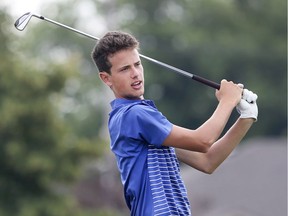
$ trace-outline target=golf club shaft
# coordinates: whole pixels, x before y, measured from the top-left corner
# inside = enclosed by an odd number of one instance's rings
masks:
[[[63,24],[50,19],[43,16],[33,15],[38,18],[46,21],[57,25],[61,27],[63,27],[77,33],[87,37],[95,40],[99,40],[100,39],[96,37],[89,34],[83,32],[76,29]]]
[[[220,89],[220,85],[219,84],[212,81],[199,76],[180,69],[175,67],[159,61],[144,55],[140,54],[139,55],[140,57],[166,68],[170,70],[185,76],[201,83],[211,87],[219,90]],[[42,20],[44,20],[51,23],[67,29],[82,35],[95,40],[99,40],[100,39],[96,37],[78,30],[63,24],[50,19],[43,16],[32,14],[29,18],[28,22],[32,16],[36,17]],[[17,28],[17,23],[21,22],[19,21],[25,14],[23,16],[18,19],[15,23],[15,27]],[[22,29],[23,30],[25,27]]]

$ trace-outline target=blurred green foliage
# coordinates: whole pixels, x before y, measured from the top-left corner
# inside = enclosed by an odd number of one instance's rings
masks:
[[[10,216],[69,215],[85,215],[77,209],[76,201],[72,194],[71,188],[80,175],[83,166],[88,159],[100,157],[106,143],[97,136],[90,137],[76,133],[74,128],[61,116],[57,107],[57,98],[62,98],[62,92],[68,78],[76,77],[75,70],[77,63],[72,58],[64,63],[50,63],[40,68],[34,59],[21,59],[17,52],[13,54],[8,44],[17,39],[4,25],[1,26],[0,37],[2,42],[0,64],[0,164],[0,215]],[[0,16],[1,20],[9,20],[8,15],[1,11]]]
[[[79,207],[72,190],[74,184],[80,177],[85,165],[102,156],[109,147],[105,133],[109,108],[109,98],[106,87],[99,81],[95,67],[90,59],[90,54],[95,42],[48,23],[33,19],[20,38],[13,26],[14,21],[3,7],[0,11],[0,20],[4,20],[0,26],[0,148],[0,215],[15,216],[52,216],[65,215],[86,216],[95,215],[102,216],[117,215],[113,210],[94,209],[84,210]],[[47,6],[44,16],[80,29],[88,23],[82,22],[78,11],[80,3],[95,7],[98,16],[102,16],[101,23],[109,30],[119,29],[130,32],[138,38],[141,44],[141,53],[203,77],[219,82],[224,78],[245,84],[247,88],[258,93],[259,119],[250,132],[248,136],[286,136],[287,126],[287,47],[286,2],[282,0],[242,0],[222,1],[218,0],[148,1],[131,2],[127,0],[85,1],[69,0],[71,1]],[[155,100],[158,107],[173,123],[195,129],[211,115],[217,104],[214,94],[214,90],[144,60],[146,81],[146,98]],[[97,20],[90,26],[97,29],[99,24]],[[238,116],[234,112],[233,119]]]
[[[190,72],[218,82],[223,78],[244,84],[246,88],[258,93],[259,121],[253,127],[249,136],[286,136],[287,128],[287,55],[286,50],[287,46],[286,1],[282,0],[271,1],[267,0],[242,0],[224,1],[216,0],[168,1],[164,0],[154,1],[143,1],[133,2],[126,0],[120,1],[99,1],[101,6],[99,11],[106,17],[110,29],[116,28],[131,32],[141,41],[141,52],[151,57]],[[158,107],[172,122],[191,128],[196,128],[212,113],[216,105],[214,90],[161,68],[143,60],[146,71],[146,98],[155,99]],[[114,16],[106,16],[107,13]]]

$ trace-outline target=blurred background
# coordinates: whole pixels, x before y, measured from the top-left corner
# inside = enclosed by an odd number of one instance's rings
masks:
[[[30,11],[99,37],[109,30],[120,30],[130,32],[138,38],[141,44],[141,53],[174,66],[217,82],[224,78],[239,83],[258,94],[259,119],[236,150],[213,175],[206,175],[182,165],[183,178],[187,186],[194,216],[285,216],[287,212],[287,10],[287,2],[283,0],[201,0],[163,1],[94,0],[36,1],[5,0],[0,2],[0,117],[0,216],[120,216],[129,215],[124,200],[119,176],[113,156],[110,151],[107,119],[110,109],[109,103],[114,97],[98,78],[97,70],[90,57],[95,41],[33,17],[23,33],[14,29],[14,22],[23,14]],[[146,82],[145,98],[154,100],[158,108],[172,123],[191,128],[197,128],[211,115],[217,104],[215,90],[143,60]],[[228,126],[238,117],[235,111]]]

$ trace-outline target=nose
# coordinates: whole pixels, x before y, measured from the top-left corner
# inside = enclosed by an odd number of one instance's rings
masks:
[[[133,67],[131,68],[130,77],[133,79],[138,78],[139,74],[140,74],[140,70],[135,67]]]

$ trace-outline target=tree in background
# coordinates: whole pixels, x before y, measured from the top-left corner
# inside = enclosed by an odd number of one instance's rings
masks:
[[[69,57],[65,63],[55,62],[40,62],[20,52],[17,48],[17,43],[20,39],[16,37],[7,25],[11,25],[11,18],[1,9],[0,18],[3,22],[0,27],[1,50],[0,57],[0,161],[0,215],[11,216],[37,216],[42,215],[53,216],[90,215],[79,208],[71,189],[82,172],[83,166],[89,158],[99,158],[104,149],[104,142],[97,136],[80,135],[83,132],[74,133],[76,129],[65,120],[58,108],[65,95],[64,92],[67,87],[67,79],[78,79],[74,69],[79,67],[77,58]]]
[[[259,120],[248,135],[253,136],[286,136],[287,124],[286,120],[287,98],[286,49],[287,45],[286,6],[286,1],[282,0],[271,1],[267,0],[258,0],[248,1],[244,0],[222,1],[216,0],[174,1],[143,1],[133,2],[125,0],[119,1],[111,0],[107,1],[98,1],[97,5],[105,18],[110,29],[120,29],[131,32],[141,41],[141,52],[146,55],[207,78],[219,82],[223,78],[246,84],[247,88],[259,94]],[[216,104],[213,90],[149,63],[144,61],[146,72],[146,97],[155,99],[158,106],[172,122],[188,127],[194,128],[201,124],[212,112]]]
[[[31,22],[21,39],[12,34],[11,29],[14,21],[2,9],[1,16],[2,24],[0,28],[1,49],[0,68],[0,152],[1,156],[0,181],[0,215],[28,215],[90,215],[78,208],[70,189],[83,171],[83,164],[93,164],[109,147],[108,141],[103,141],[105,129],[110,99],[99,79],[95,67],[90,59],[90,54],[95,42],[48,23]],[[88,26],[78,13],[83,3],[90,9],[94,8],[95,16],[102,13],[101,18],[90,23],[91,33],[100,26],[106,26],[106,30],[119,29],[133,33],[141,42],[141,53],[220,83],[222,78],[244,83],[246,87],[258,93],[259,97],[259,120],[251,132],[251,136],[286,135],[286,106],[287,102],[286,89],[286,4],[283,0],[223,1],[216,0],[174,1],[143,1],[133,2],[125,0],[89,1],[73,0],[49,6],[43,15],[81,30]],[[214,109],[216,105],[214,90],[152,64],[143,60],[146,72],[146,98],[154,99],[158,107],[174,123],[193,128],[197,127]],[[95,179],[96,188],[105,186],[105,179],[99,184],[101,173],[94,169],[90,177]],[[93,215],[116,215],[115,212],[99,212],[92,208]],[[116,189],[103,195],[96,194],[103,200],[108,196],[114,197]],[[107,172],[107,165],[96,162],[101,169]],[[114,205],[113,201],[107,205]]]

